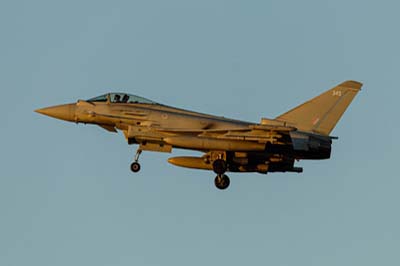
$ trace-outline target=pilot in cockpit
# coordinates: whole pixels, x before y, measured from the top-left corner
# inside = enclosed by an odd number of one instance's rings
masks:
[[[120,101],[120,95],[116,94],[114,97],[114,101],[115,103],[119,103]]]
[[[121,102],[123,103],[127,103],[129,98],[130,97],[126,94],[124,94],[124,95]]]

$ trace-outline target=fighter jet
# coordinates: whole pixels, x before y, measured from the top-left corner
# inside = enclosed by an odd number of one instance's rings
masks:
[[[77,123],[97,125],[106,130],[112,132],[122,131],[128,144],[137,144],[138,148],[130,168],[135,173],[140,171],[139,157],[143,151],[151,151],[171,153],[173,149],[195,150],[204,153],[200,157],[186,156],[169,158],[168,162],[177,166],[198,169],[212,170],[216,175],[214,182],[216,187],[222,190],[227,188],[231,184],[226,172],[255,172],[265,174],[273,172],[292,172],[301,173],[303,168],[295,166],[295,162],[301,160],[320,160],[330,158],[332,141],[338,138],[330,135],[335,126],[357,93],[361,90],[362,84],[355,81],[346,81],[314,98],[273,119],[263,118],[257,123],[231,119],[182,109],[158,103],[138,96],[125,93],[109,93],[86,100],[79,100],[75,103],[54,106],[36,110],[36,112],[55,118]]]

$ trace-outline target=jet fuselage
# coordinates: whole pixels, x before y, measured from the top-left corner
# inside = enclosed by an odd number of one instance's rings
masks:
[[[228,171],[233,172],[257,172],[261,173],[276,172],[302,172],[302,168],[293,166],[296,160],[307,159],[330,159],[332,139],[330,133],[354,97],[361,87],[361,82],[347,81],[274,119],[263,118],[260,123],[255,123],[195,112],[159,104],[138,96],[121,93],[111,93],[87,100],[80,100],[75,103],[54,106],[36,110],[39,113],[56,118],[72,122],[97,125],[111,132],[122,131],[128,143],[140,145],[131,168],[135,173],[141,169],[138,163],[139,155],[143,151],[171,152],[175,148],[186,149],[199,151],[205,153],[200,157],[185,156],[169,158],[169,162],[178,166],[200,169],[213,170],[217,175],[215,183],[218,188],[225,189],[229,184],[229,179],[224,173]]]

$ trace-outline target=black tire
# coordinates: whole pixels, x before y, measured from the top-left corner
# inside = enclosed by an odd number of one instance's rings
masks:
[[[230,184],[230,180],[228,176],[226,175],[217,175],[214,181],[215,186],[219,189],[222,190],[224,190],[228,188]]]
[[[133,162],[130,167],[132,172],[136,173],[140,171],[140,167],[141,168],[139,163],[135,162]]]
[[[227,170],[227,165],[226,161],[221,159],[218,159],[213,162],[213,171],[218,175],[223,175]]]

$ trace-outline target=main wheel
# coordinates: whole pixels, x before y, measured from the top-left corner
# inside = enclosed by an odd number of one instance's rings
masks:
[[[227,165],[226,161],[221,159],[218,159],[213,162],[213,170],[216,174],[220,175],[224,174],[227,170]]]
[[[228,176],[224,174],[225,175],[217,175],[214,181],[215,185],[218,189],[223,190],[229,187],[230,183],[230,180]]]
[[[133,162],[130,167],[132,172],[136,172],[135,173],[140,171],[140,167],[141,168],[139,163],[135,162]]]

